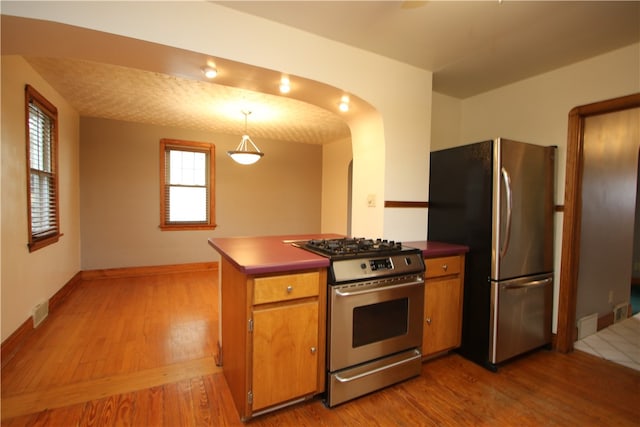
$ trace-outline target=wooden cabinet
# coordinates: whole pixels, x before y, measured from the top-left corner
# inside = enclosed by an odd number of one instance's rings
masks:
[[[425,275],[425,322],[423,326],[423,341],[422,352],[424,358],[433,357],[458,347],[461,341],[464,268],[464,254],[446,257],[425,259],[426,270]]]
[[[231,264],[223,259],[221,264],[222,302],[222,343],[221,347],[223,371],[242,421],[247,420],[258,413],[311,397],[324,391],[326,286],[326,268],[300,272],[259,276],[244,275]]]

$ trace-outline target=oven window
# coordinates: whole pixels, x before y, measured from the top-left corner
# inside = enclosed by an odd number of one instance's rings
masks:
[[[408,298],[403,298],[354,308],[353,313],[353,335],[352,340],[354,348],[395,337],[407,334],[408,326]]]

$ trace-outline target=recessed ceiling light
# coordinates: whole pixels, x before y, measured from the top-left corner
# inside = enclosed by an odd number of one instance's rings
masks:
[[[211,79],[215,78],[217,75],[217,69],[214,67],[208,66],[202,68],[202,72],[203,72],[206,78]]]
[[[350,100],[348,95],[343,95],[341,98],[341,103],[340,101],[339,107],[340,111],[345,112],[349,111],[349,104]]]
[[[290,80],[288,76],[284,75],[281,78],[279,89],[281,93],[285,94],[290,92]]]

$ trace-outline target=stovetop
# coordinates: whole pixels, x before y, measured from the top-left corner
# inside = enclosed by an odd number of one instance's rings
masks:
[[[333,285],[353,281],[358,281],[409,274],[421,274],[425,271],[422,256],[422,252],[418,249],[404,246],[399,242],[377,239],[351,238],[342,238],[340,239],[321,239],[296,242],[292,245],[329,258],[331,262],[329,269],[329,277],[328,284]]]
[[[299,247],[335,259],[342,257],[357,257],[374,256],[378,254],[389,254],[399,252],[405,250],[400,242],[391,241],[380,239],[350,238],[339,238],[337,239],[315,239],[306,241],[299,245]]]

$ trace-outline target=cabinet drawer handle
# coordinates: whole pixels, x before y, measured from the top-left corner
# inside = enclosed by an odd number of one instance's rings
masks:
[[[311,354],[316,354],[317,349],[315,348],[317,347],[311,347],[310,350]]]
[[[289,294],[293,291],[293,288],[290,284],[286,289]]]
[[[429,325],[431,325],[432,320],[429,316],[429,318],[426,318],[426,323]]]
[[[447,264],[443,264],[442,267],[442,269],[446,272],[448,270],[448,266]]]

